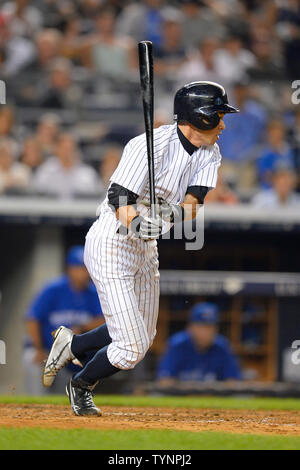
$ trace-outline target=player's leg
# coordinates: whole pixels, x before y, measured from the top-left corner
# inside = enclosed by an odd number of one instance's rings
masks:
[[[157,248],[151,241],[148,245],[148,250],[146,254],[146,261],[143,266],[138,272],[135,277],[135,291],[138,302],[138,307],[143,317],[148,333],[150,345],[151,347],[156,334],[156,329],[159,307],[159,296],[160,292],[159,285],[159,278]]]
[[[90,414],[101,414],[100,410],[95,407],[92,399],[91,392],[96,384],[102,379],[112,375],[121,370],[125,370],[133,368],[145,355],[149,347],[149,338],[143,317],[138,309],[138,305],[134,289],[134,278],[120,280],[112,279],[102,280],[101,295],[103,312],[107,323],[109,334],[112,340],[110,344],[102,348],[94,355],[90,361],[86,363],[82,370],[74,376],[67,386],[67,392],[74,413],[79,415]]]
[[[110,337],[106,323],[88,332],[78,335],[74,335],[71,346],[71,350],[74,355],[80,362],[84,362],[86,354],[87,353],[101,349],[111,343],[111,337]]]
[[[137,302],[137,308],[142,315],[147,330],[150,347],[155,337],[159,303],[159,277],[157,253],[156,247],[149,255],[147,260],[135,276],[134,281],[134,291]],[[81,335],[74,335],[71,348],[74,355],[83,363],[90,362],[89,367],[97,367],[99,359],[107,351],[107,347],[112,341],[110,334],[106,323],[97,328]],[[98,294],[103,307],[105,304],[105,310],[108,311],[109,305],[113,303],[114,299],[107,299],[107,293],[99,288]],[[88,361],[84,357],[88,351],[93,352]],[[121,292],[125,290],[124,287],[120,285]],[[131,304],[135,302],[135,298],[132,298]],[[94,282],[98,287],[99,285],[95,279]],[[126,281],[126,290],[128,290],[128,284]],[[108,372],[111,370],[108,366]],[[118,372],[113,369],[112,372]],[[126,310],[125,308],[122,315]],[[102,352],[100,350],[104,348]]]
[[[100,349],[78,374],[75,375],[74,379],[80,379],[93,386],[97,381],[114,373],[121,369],[125,370],[133,368],[144,356],[149,347],[149,337],[143,316],[139,310],[134,287],[134,278],[120,280],[116,279],[107,279],[97,283],[97,288],[101,296],[103,311],[110,336],[112,340],[110,344]]]

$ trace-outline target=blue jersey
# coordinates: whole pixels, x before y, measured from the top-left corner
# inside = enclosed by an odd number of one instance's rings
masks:
[[[231,351],[229,343],[227,339],[221,335],[217,335],[213,344],[210,348],[202,352],[197,350],[191,337],[189,331],[181,331],[170,338],[166,352],[159,363],[158,372],[158,378],[174,378],[181,380],[208,381],[232,379],[241,379],[239,367],[236,359]]]
[[[27,319],[33,319],[40,323],[42,339],[44,348],[49,350],[52,346],[53,340],[51,332],[61,325],[68,327],[73,327],[83,325],[91,321],[96,317],[103,314],[102,312],[95,286],[91,282],[84,290],[78,291],[73,288],[67,276],[63,276],[47,284],[37,296],[30,307],[27,313]]]

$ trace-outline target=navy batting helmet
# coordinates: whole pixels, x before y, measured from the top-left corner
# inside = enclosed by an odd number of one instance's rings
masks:
[[[197,81],[186,85],[176,92],[174,103],[174,119],[179,122],[182,121],[187,122],[199,129],[204,130],[210,130],[214,128],[219,124],[220,120],[218,112],[227,113],[238,113],[239,110],[229,105],[227,95],[225,89],[220,85],[216,83],[207,81]]]

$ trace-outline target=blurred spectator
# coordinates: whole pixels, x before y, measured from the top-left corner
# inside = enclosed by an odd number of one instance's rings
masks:
[[[117,167],[121,157],[122,153],[122,148],[118,146],[111,146],[106,149],[104,154],[101,159],[100,168],[100,176],[101,180],[106,188],[109,186],[111,176]]]
[[[250,66],[247,71],[251,77],[252,77],[256,80],[283,80],[285,73],[282,61],[280,46],[276,37],[270,30],[264,19],[261,20],[257,20],[252,23],[251,36],[251,49],[255,56],[256,60],[254,64]]]
[[[272,173],[278,164],[293,167],[293,153],[291,148],[287,143],[285,139],[286,130],[283,122],[278,120],[273,120],[268,123],[267,132],[267,143],[256,162],[259,182],[263,188],[270,188],[271,186]]]
[[[299,193],[300,191],[300,109],[298,106],[296,109],[296,113],[295,113],[291,128],[289,131],[289,139],[291,144],[293,156],[293,165],[295,168],[297,175],[297,184],[296,188]]]
[[[60,128],[60,119],[58,115],[51,113],[46,113],[40,118],[35,136],[35,137],[39,144],[42,152],[45,157],[53,155],[56,143]]]
[[[88,23],[89,21],[93,21],[99,10],[103,5],[104,4],[108,4],[109,0],[108,1],[102,0],[77,0],[76,4],[77,2],[78,11],[81,17]]]
[[[0,138],[7,137],[15,137],[15,132],[14,123],[15,125],[14,113],[13,109],[9,106],[1,106],[0,109]]]
[[[34,88],[31,86],[25,86],[18,97],[19,104],[26,106],[33,106],[52,109],[72,108],[78,104],[82,96],[82,92],[78,86],[72,83],[72,62],[66,58],[60,57],[55,59],[49,64],[47,74],[38,83]]]
[[[34,61],[26,68],[26,72],[27,71],[38,73],[41,75],[41,73],[46,71],[50,64],[53,59],[59,56],[61,50],[62,44],[62,36],[60,32],[56,29],[52,28],[48,28],[43,30],[38,33],[35,38],[36,48],[36,57]]]
[[[34,33],[41,29],[43,22],[43,18],[41,12],[34,5],[30,5],[29,0],[14,0],[14,1],[6,1],[0,10],[0,12],[7,20],[9,22],[9,26],[12,33],[17,36],[30,36]]]
[[[89,275],[84,265],[83,256],[84,250],[82,246],[74,246],[68,251],[66,262],[66,274],[46,284],[37,295],[33,301],[26,315],[26,327],[28,336],[23,359],[25,367],[25,383],[26,393],[37,395],[46,393],[40,379],[43,362],[47,357],[53,341],[51,333],[62,325],[72,329],[75,334],[83,333],[97,327],[104,321],[95,286],[90,280]],[[60,371],[51,389],[51,393],[64,393],[66,380],[74,374],[75,366],[71,365]]]
[[[220,170],[219,170],[217,183],[215,188],[209,191],[205,199],[205,204],[210,203],[219,203],[229,205],[237,204],[240,200],[233,190],[231,190]]]
[[[70,17],[64,26],[62,45],[62,52],[64,56],[70,59],[75,60],[80,57],[80,49],[83,37],[81,36],[82,28],[80,17],[75,15]]]
[[[294,191],[296,184],[296,178],[294,172],[288,168],[280,168],[280,166],[274,170],[272,176],[272,185],[271,189],[266,189],[259,192],[252,200],[252,204],[258,207],[263,208],[297,207],[300,209],[300,195]]]
[[[55,156],[51,157],[39,167],[34,176],[34,187],[39,193],[52,195],[63,198],[70,198],[79,195],[83,196],[88,195],[92,196],[98,194],[102,188],[96,172],[90,166],[86,165],[81,162],[77,145],[71,134],[62,134],[57,140]]]
[[[23,70],[22,80],[18,80],[17,82],[15,97],[19,105],[39,106],[39,102],[40,96],[49,85],[45,83],[49,74],[49,69],[55,58],[59,57],[62,46],[62,36],[60,32],[53,28],[52,28],[42,30],[36,34],[35,38],[36,48],[36,53],[28,65]]]
[[[221,80],[220,72],[217,66],[215,53],[218,47],[218,43],[216,39],[212,38],[207,38],[200,43],[198,49],[191,54],[187,62],[184,63],[178,70],[178,79],[179,81],[178,88],[182,86],[182,84],[200,80],[207,80],[217,82]]]
[[[56,109],[72,107],[78,104],[81,98],[81,89],[72,83],[72,62],[65,58],[56,58],[51,64],[49,69],[50,71],[48,82],[46,86],[43,86],[39,96],[37,96],[37,104],[42,107]]]
[[[186,59],[186,54],[185,49],[182,44],[182,34],[181,23],[182,19],[180,14],[176,10],[166,11],[163,17],[164,18],[163,25],[163,37],[160,46],[155,47],[155,54],[156,58],[155,65],[155,72],[159,75],[173,78],[178,69]]]
[[[19,162],[15,162],[14,153],[14,148],[13,141],[6,139],[0,139],[0,193],[16,192],[21,191],[28,189],[31,181],[31,173],[30,168],[23,164]]]
[[[137,57],[134,45],[130,37],[116,33],[116,18],[114,10],[108,7],[104,7],[98,14],[96,18],[96,32],[88,41],[83,53],[83,60],[86,65],[88,64],[84,57],[89,57],[86,53],[86,47],[90,52],[90,65],[98,72],[107,77],[118,79],[122,77],[129,78],[132,70],[136,70],[137,64]]]
[[[33,137],[28,137],[25,141],[23,145],[23,150],[21,156],[21,162],[29,168],[30,168],[33,174],[41,164],[43,161],[43,155],[41,149],[41,147],[37,139]]]
[[[199,43],[204,41],[207,39],[220,39],[226,35],[226,28],[222,21],[218,17],[212,9],[197,0],[180,0],[180,6],[181,10],[184,15],[184,19],[182,24],[184,45],[187,48],[197,47]]]
[[[198,303],[191,309],[189,323],[187,329],[176,334],[171,337],[168,343],[167,349],[159,364],[157,377],[161,386],[171,386],[178,380],[210,381],[221,380],[240,379],[241,377],[239,368],[236,359],[231,350],[227,339],[219,334],[217,326],[219,318],[219,308],[214,304],[208,303]]]
[[[160,107],[155,109],[154,114],[154,128],[157,128],[163,125],[167,125],[173,122],[173,115],[171,110],[166,108],[167,107]],[[143,132],[142,129],[141,132]]]
[[[243,48],[242,42],[240,38],[232,35],[225,40],[224,47],[217,50],[215,54],[216,66],[218,71],[222,73],[222,79],[228,84],[242,80],[245,76],[247,70],[255,65],[256,61],[254,54],[248,50]]]
[[[29,165],[38,168],[37,143],[29,139],[24,150],[18,147],[31,132],[40,115],[39,107],[61,110],[61,122],[72,126],[72,133],[83,127],[78,111],[84,106],[86,135],[91,135],[95,117],[90,115],[90,107],[102,109],[112,106],[127,107],[138,107],[136,83],[137,79],[137,41],[147,38],[154,43],[156,81],[156,99],[161,109],[168,108],[173,98],[171,89],[180,87],[185,83],[197,80],[216,81],[228,87],[229,97],[242,111],[237,118],[227,115],[225,119],[227,130],[220,138],[219,143],[223,156],[224,180],[209,199],[223,199],[225,181],[243,197],[252,193],[256,180],[255,158],[259,150],[259,172],[265,186],[271,183],[265,182],[278,157],[287,161],[288,148],[285,140],[274,147],[268,140],[281,133],[279,128],[269,131],[266,144],[264,130],[268,114],[281,112],[291,125],[290,141],[300,189],[300,134],[297,117],[294,124],[291,118],[291,84],[284,80],[287,72],[290,78],[299,78],[300,11],[299,0],[272,1],[244,0],[148,0],[135,1],[107,0],[70,0],[41,2],[25,0],[4,0],[0,6],[0,78],[6,82],[7,96],[16,106],[38,108],[25,112],[21,108],[16,122],[11,107],[0,107],[0,136],[12,138],[14,150],[29,162],[32,148],[33,158]],[[60,122],[48,120],[39,123],[37,131],[31,134],[38,139],[43,158],[55,155],[56,143]],[[139,124],[130,122],[124,131],[124,123],[105,121],[107,140],[122,142],[138,132]],[[155,125],[171,122],[162,113]],[[230,194],[227,186],[225,201]],[[252,82],[251,88],[247,82],[247,76]],[[113,167],[113,158],[108,167]]]
[[[276,30],[278,35],[282,41],[284,46],[284,56],[286,69],[290,79],[298,79],[300,75],[300,63],[299,59],[300,55],[300,5],[299,0],[286,0],[283,2],[278,2],[278,6],[276,22]]]
[[[131,36],[136,42],[146,39],[152,41],[155,47],[161,45],[162,41],[162,35],[163,13],[165,1],[163,0],[140,0],[142,1],[132,3],[125,7],[122,13],[120,14],[117,26],[119,33],[127,36]]]
[[[223,132],[218,143],[220,147],[222,155],[225,159],[237,162],[242,162],[249,154],[249,153],[262,139],[267,117],[264,107],[251,97],[251,89],[246,81],[234,83],[232,99],[238,109],[240,109],[240,113],[234,121],[230,115],[226,115],[225,119],[226,127],[226,132]]]
[[[0,46],[2,50],[2,62],[0,72],[2,77],[12,77],[27,66],[33,61],[35,54],[35,50],[34,45],[30,39],[22,36],[13,34],[10,28],[9,21],[5,16],[0,14]]]
[[[5,66],[6,54],[4,45],[1,45],[0,43],[0,76],[4,78],[4,70]]]

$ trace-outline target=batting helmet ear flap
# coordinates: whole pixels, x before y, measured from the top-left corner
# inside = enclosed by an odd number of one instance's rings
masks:
[[[220,122],[220,118],[218,112],[211,112],[204,110],[206,109],[202,109],[200,110],[196,110],[195,113],[195,125],[192,121],[194,120],[192,116],[192,118],[190,122],[198,128],[202,130],[211,130],[218,126]]]

